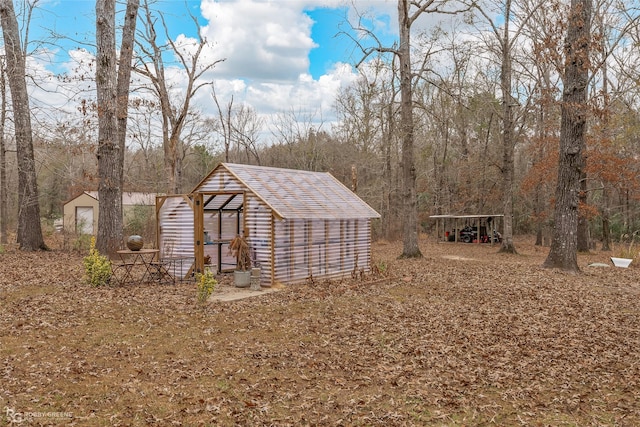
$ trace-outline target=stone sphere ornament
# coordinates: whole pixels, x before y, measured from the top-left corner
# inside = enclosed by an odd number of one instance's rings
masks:
[[[142,248],[144,243],[143,240],[142,236],[138,235],[132,235],[130,236],[129,236],[126,243],[129,250],[134,251],[138,251]]]

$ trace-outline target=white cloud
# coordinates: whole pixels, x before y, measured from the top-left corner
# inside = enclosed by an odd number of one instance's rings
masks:
[[[269,116],[278,113],[296,111],[329,123],[335,120],[333,108],[339,88],[357,78],[351,66],[344,63],[328,63],[328,70],[320,78],[313,78],[310,73],[309,54],[317,45],[311,38],[314,22],[306,12],[316,7],[339,7],[345,4],[342,0],[293,0],[279,1],[243,0],[224,1],[202,0],[200,11],[205,24],[201,29],[201,35],[211,42],[212,47],[201,54],[204,65],[225,58],[203,77],[204,82],[213,82],[221,105],[225,107],[233,95],[234,105],[245,104],[253,108],[268,123]],[[95,90],[92,82],[96,72],[93,65],[94,53],[84,49],[67,49],[65,61],[55,63],[55,73],[66,73],[71,77],[60,83],[50,70],[45,92],[35,88],[32,95],[43,104],[53,103],[62,107],[67,111],[76,109],[80,99],[90,99]],[[178,93],[184,93],[186,78],[184,71],[175,60],[165,64],[165,75],[171,88]],[[167,20],[170,31],[182,27],[185,33],[175,37],[176,44],[185,52],[193,52],[198,43],[187,30],[190,23]],[[203,87],[192,102],[207,115],[218,116],[210,87]],[[32,64],[41,67],[37,72],[46,75],[48,66]],[[141,76],[133,74],[133,79],[141,80]],[[336,61],[334,57],[326,61]]]
[[[233,2],[216,2],[209,0],[203,0],[201,8],[203,17],[210,22],[201,29],[201,34],[213,43],[212,57],[226,60],[217,66],[215,72],[219,77],[232,78],[255,79],[274,82],[295,80],[300,74],[307,72],[309,65],[308,54],[315,44],[311,38],[312,21],[299,7],[296,2],[259,2],[248,0],[241,0]]]
[[[310,36],[314,23],[304,10],[320,5],[327,7],[328,2],[292,1],[269,1],[243,0],[224,2],[209,0],[203,0],[201,7],[202,16],[209,22],[201,29],[201,35],[211,42],[214,47],[203,54],[207,61],[223,59],[208,75],[215,83],[216,96],[223,107],[233,98],[234,105],[242,103],[250,106],[269,121],[267,116],[283,112],[295,111],[331,121],[334,115],[333,108],[335,97],[341,85],[351,82],[356,77],[348,64],[337,64],[323,76],[316,80],[309,75],[309,52],[317,46]],[[216,108],[211,97],[211,91],[206,90],[206,95],[198,95],[198,104],[205,107],[209,114],[216,115]],[[330,5],[340,4],[337,0]]]

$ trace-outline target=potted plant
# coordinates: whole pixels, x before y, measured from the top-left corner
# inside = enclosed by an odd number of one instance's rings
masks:
[[[244,237],[238,234],[230,243],[229,246],[230,253],[236,258],[236,268],[234,272],[234,281],[236,287],[247,287],[250,285],[251,269],[251,258],[249,245]]]

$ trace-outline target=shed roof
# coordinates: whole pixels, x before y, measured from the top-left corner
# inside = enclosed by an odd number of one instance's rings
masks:
[[[122,192],[122,202],[123,206],[138,205],[155,205],[155,199],[157,194],[153,193],[133,192]],[[95,199],[99,201],[98,191],[84,191],[80,194],[86,194]],[[77,196],[70,200],[72,200],[80,196]]]
[[[223,168],[227,171],[272,209],[277,216],[286,219],[343,219],[366,218],[380,218],[379,214],[361,199],[328,172],[317,172],[250,165],[227,163],[221,163],[198,185],[194,191],[198,191],[210,178],[214,176]]]

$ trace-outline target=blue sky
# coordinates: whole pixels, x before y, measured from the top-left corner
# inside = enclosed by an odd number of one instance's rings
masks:
[[[351,31],[347,19],[354,16],[353,5],[359,3],[362,11],[370,11],[374,6],[379,10],[377,34],[390,44],[394,38],[390,15],[395,9],[395,2],[382,0],[347,2],[340,0],[158,0],[153,7],[161,11],[168,25],[170,36],[175,40],[188,40],[197,34],[189,12],[197,17],[200,31],[212,42],[212,48],[203,56],[210,61],[226,58],[205,78],[215,82],[216,95],[224,102],[232,97],[235,103],[242,102],[254,108],[259,114],[270,115],[288,111],[302,111],[330,121],[336,94],[340,89],[357,79],[357,71],[352,67],[362,56],[352,41],[340,32]],[[45,44],[52,50],[51,62],[40,65],[51,73],[79,73],[83,66],[85,75],[91,73],[86,64],[95,51],[95,0],[42,0],[34,14],[31,26],[31,50],[38,46],[33,41],[46,39],[51,31],[69,38],[59,40],[55,48]],[[202,91],[195,101],[206,113],[214,114],[211,91]],[[175,85],[180,86],[180,68],[170,70]],[[164,62],[169,69],[172,65],[170,58]],[[118,25],[122,20],[122,15],[118,15]]]
[[[326,1],[327,7],[321,1],[302,8],[298,5],[292,7],[301,9],[300,13],[309,17],[313,23],[310,27],[310,36],[315,45],[308,53],[309,65],[308,71],[314,79],[318,79],[332,69],[336,62],[353,63],[358,61],[358,52],[348,37],[340,32],[350,31],[349,24],[346,22],[349,10],[346,6],[335,6],[335,2]],[[58,42],[63,50],[85,47],[89,48],[94,43],[95,19],[95,0],[45,0],[34,15],[30,39],[33,43],[41,38],[47,38],[51,30],[72,40],[62,40]],[[167,22],[171,36],[176,37],[180,34],[194,36],[196,32],[186,9],[196,16],[202,26],[210,22],[203,17],[200,10],[203,0],[160,0],[155,7],[162,11]],[[247,3],[246,1],[204,1],[208,3]],[[298,2],[285,0],[278,2],[270,2],[272,7],[276,3],[285,4]],[[65,52],[59,52],[58,59],[65,60]],[[248,3],[265,4],[263,0]],[[270,20],[267,13],[263,19]]]

